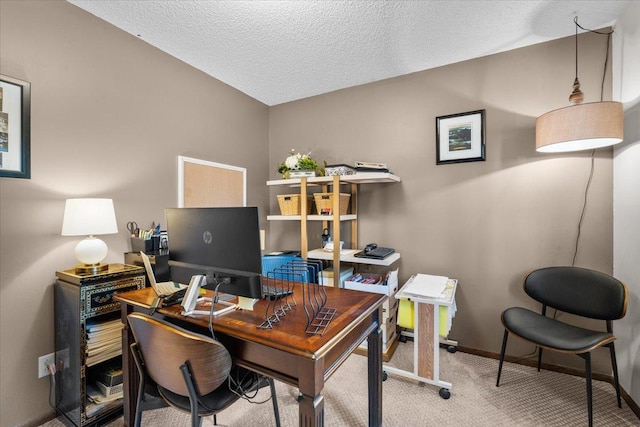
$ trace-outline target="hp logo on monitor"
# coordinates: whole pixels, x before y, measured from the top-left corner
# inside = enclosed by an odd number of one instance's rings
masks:
[[[213,239],[212,233],[209,231],[205,231],[203,234],[203,239],[206,244],[211,244]]]

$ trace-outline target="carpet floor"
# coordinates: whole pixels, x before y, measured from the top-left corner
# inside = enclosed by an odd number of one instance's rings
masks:
[[[495,386],[498,361],[461,352],[451,353],[440,349],[440,379],[452,383],[451,398],[446,400],[439,397],[439,387],[391,375],[383,384],[383,425],[388,427],[451,426],[523,427],[554,426],[587,426],[586,390],[584,378],[547,371],[537,372],[535,368],[505,362],[500,387]],[[325,400],[325,425],[330,426],[366,426],[368,422],[367,401],[367,357],[353,354],[325,384],[323,395]],[[623,400],[621,409],[617,407],[614,387],[609,383],[593,381],[594,426],[611,427],[640,426],[640,421]],[[253,400],[262,404],[241,400],[217,416],[220,426],[270,426],[275,424],[268,387],[261,390]],[[277,395],[282,426],[298,426],[297,389],[276,381]],[[189,426],[190,416],[170,408],[163,408],[143,412],[142,426],[164,427]],[[413,343],[400,343],[389,364],[405,370],[412,370]],[[62,427],[62,422],[56,419],[46,423],[41,427]],[[109,423],[108,427],[119,427],[124,424],[121,417]],[[203,427],[213,426],[212,416],[203,421]]]

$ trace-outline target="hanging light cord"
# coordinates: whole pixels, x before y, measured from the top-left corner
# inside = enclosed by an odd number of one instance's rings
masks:
[[[613,29],[611,32],[607,33],[607,43],[606,56],[604,65],[603,76],[601,84],[601,96],[600,101],[602,102],[603,100],[604,86],[607,68],[609,56],[611,35],[612,35],[613,31]]]
[[[594,172],[595,148],[591,153],[591,162],[589,178],[588,179],[585,190],[584,195],[583,205],[578,225],[578,229],[576,239],[574,253],[571,266],[574,266],[576,260],[583,221],[586,210],[588,194]],[[607,46],[602,80],[601,85],[601,96],[600,101],[603,102],[604,85],[606,78],[606,74],[609,56],[611,35],[613,34],[613,30],[606,32],[602,32],[589,29],[582,27],[578,22],[577,16],[573,19],[576,26],[576,51],[577,53],[577,35],[578,27],[583,30],[597,34],[603,35],[607,35]],[[576,78],[578,71],[578,55],[576,54]]]
[[[578,23],[578,16],[574,17],[574,22],[576,26],[576,35],[575,39],[576,51],[576,62],[575,66],[576,72],[576,78],[578,75],[578,57],[577,53],[578,49],[578,28],[590,32],[601,35],[608,35],[607,40],[606,53],[604,65],[603,75],[601,85],[601,96],[600,101],[603,102],[604,85],[606,78],[606,73],[608,64],[609,56],[611,35],[612,35],[614,31],[604,32],[593,30],[583,27]]]
[[[576,238],[575,247],[573,258],[571,266],[575,266],[576,257],[577,257],[579,243],[581,232],[582,225],[585,214],[587,203],[588,194],[594,171],[595,148],[591,153],[591,165],[589,177],[587,183],[584,194],[584,198],[583,205],[578,225],[578,230]]]
[[[575,53],[576,51],[575,60],[575,78],[578,79],[578,29],[579,25],[577,21],[577,17],[578,16],[574,17],[575,29],[576,34],[575,35]]]

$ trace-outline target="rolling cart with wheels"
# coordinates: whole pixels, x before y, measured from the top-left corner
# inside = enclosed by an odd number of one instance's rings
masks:
[[[439,347],[441,343],[448,345],[447,350],[450,354],[457,352],[457,342],[444,338],[440,335],[447,337],[456,308],[455,303],[455,294],[457,287],[457,279],[448,279],[445,289],[439,297],[420,297],[403,292],[413,279],[412,276],[396,295],[396,299],[405,300],[413,309],[413,333],[402,332],[404,337],[413,336],[414,340],[414,352],[413,371],[407,371],[383,364],[383,381],[387,380],[388,374],[392,374],[441,387],[438,394],[444,399],[449,399],[451,395],[452,383],[440,380],[439,367]]]

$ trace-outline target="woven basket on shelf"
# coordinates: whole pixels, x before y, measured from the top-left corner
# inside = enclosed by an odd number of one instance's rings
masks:
[[[282,215],[301,215],[301,198],[300,194],[287,194],[283,195],[277,195],[279,207]],[[311,211],[312,200],[310,196],[307,199],[307,213],[308,215]]]
[[[333,199],[333,193],[314,193],[314,199],[318,216],[319,215],[332,215]],[[340,199],[339,203],[340,209],[339,215],[344,215],[348,212],[349,202],[351,195],[347,193],[340,193]]]

